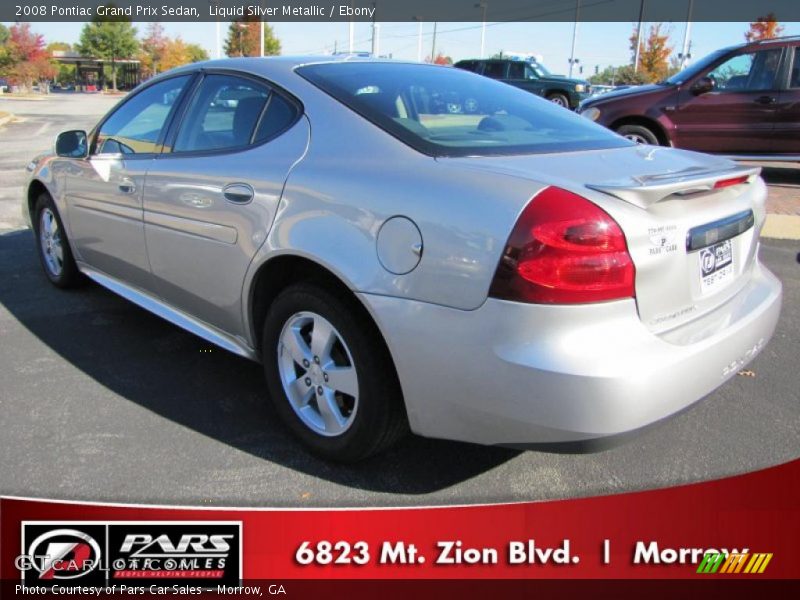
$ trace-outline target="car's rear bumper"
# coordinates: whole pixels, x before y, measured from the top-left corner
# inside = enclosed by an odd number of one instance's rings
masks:
[[[634,300],[575,306],[531,305],[490,299],[475,311],[463,311],[430,304],[367,294],[360,295],[377,320],[392,353],[404,393],[412,431],[421,435],[489,444],[527,445],[582,441],[622,435],[654,423],[681,410],[707,395],[736,373],[762,349],[775,330],[781,305],[781,284],[766,268],[756,263],[751,281],[739,294],[712,313],[660,336],[652,333],[639,321]]]

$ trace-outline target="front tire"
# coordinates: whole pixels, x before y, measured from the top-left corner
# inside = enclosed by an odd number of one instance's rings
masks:
[[[389,447],[409,431],[398,381],[390,358],[378,334],[354,305],[354,300],[309,282],[293,284],[278,295],[268,311],[263,332],[263,350],[264,366],[270,397],[279,415],[289,428],[312,452],[326,459],[342,462],[354,462],[371,456]]]
[[[45,274],[51,283],[57,287],[62,288],[74,287],[81,282],[81,276],[73,257],[64,226],[57,209],[51,197],[44,192],[37,199],[34,210],[33,221],[37,244],[37,252]]]
[[[626,138],[639,144],[655,145],[656,146],[660,145],[658,138],[654,132],[645,126],[629,124],[627,125],[623,125],[617,128],[616,132]]]

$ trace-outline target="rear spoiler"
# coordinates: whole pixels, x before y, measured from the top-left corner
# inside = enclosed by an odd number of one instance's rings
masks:
[[[760,167],[741,167],[737,166],[727,169],[715,169],[711,170],[700,167],[693,167],[670,173],[640,176],[632,176],[625,181],[618,181],[594,184],[585,184],[588,188],[614,196],[645,209],[666,198],[675,195],[687,195],[744,183],[749,183],[762,172]]]

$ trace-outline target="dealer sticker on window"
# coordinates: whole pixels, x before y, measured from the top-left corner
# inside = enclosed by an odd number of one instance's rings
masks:
[[[734,277],[734,268],[731,241],[729,240],[703,249],[699,252],[699,257],[701,276],[700,286],[702,294],[708,294],[716,291],[724,287],[732,281]]]

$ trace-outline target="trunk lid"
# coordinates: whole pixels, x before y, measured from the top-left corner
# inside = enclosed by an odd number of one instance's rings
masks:
[[[701,317],[728,301],[749,281],[756,256],[758,235],[765,218],[766,187],[758,175],[759,168],[741,167],[726,159],[668,148],[639,146],[609,150],[539,155],[437,159],[476,169],[484,169],[563,188],[589,199],[610,214],[623,229],[636,270],[636,300],[641,321],[653,332],[662,333]]]

